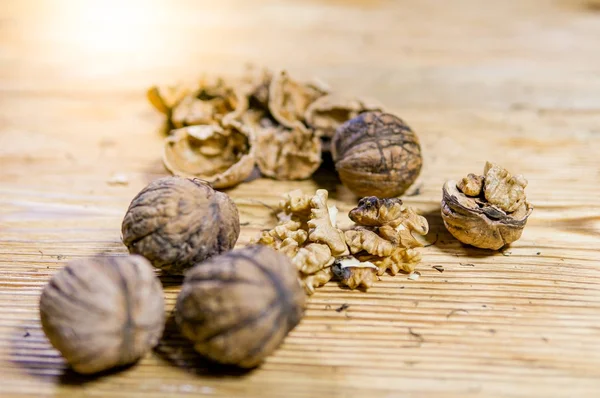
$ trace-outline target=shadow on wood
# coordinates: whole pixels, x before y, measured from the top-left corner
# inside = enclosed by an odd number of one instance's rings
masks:
[[[165,330],[162,337],[154,351],[159,357],[169,363],[190,373],[197,375],[220,378],[225,377],[239,377],[250,373],[253,369],[246,369],[233,366],[220,364],[198,354],[194,349],[193,344],[180,333],[176,324],[173,311],[168,318],[165,326]]]
[[[433,246],[446,253],[458,257],[483,258],[493,256],[499,253],[496,251],[476,248],[476,247],[465,245],[452,236],[445,227],[441,214],[441,210],[439,207],[434,210],[421,214],[422,216],[426,218],[429,224],[429,232],[425,238],[429,243],[425,244],[425,248]]]
[[[40,379],[65,385],[82,385],[100,378],[119,373],[130,368],[135,367],[135,363],[129,365],[111,369],[91,375],[85,375],[77,373],[71,369],[61,356],[59,352],[52,347],[43,332],[40,325],[23,324],[14,329],[14,336],[11,343],[11,362],[15,365],[24,370],[27,374]]]
[[[162,274],[158,276],[163,288],[167,288],[176,286],[180,286],[182,285],[184,280],[184,276],[180,275],[174,275]]]

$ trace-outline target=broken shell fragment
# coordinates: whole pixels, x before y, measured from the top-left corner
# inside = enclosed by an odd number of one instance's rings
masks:
[[[147,99],[158,111],[166,115],[169,115],[172,109],[183,100],[184,97],[188,94],[189,90],[186,86],[179,84],[181,85],[169,86],[152,86],[147,92]]]
[[[255,146],[256,162],[262,174],[269,177],[281,180],[294,180],[305,179],[311,176],[321,164],[321,142],[319,138],[298,122],[292,129],[281,127],[272,127],[258,130]]]
[[[294,80],[288,75],[286,71],[281,71],[272,78],[269,88],[269,109],[274,118],[282,125],[286,127],[292,128],[299,122],[304,122],[304,116],[307,109],[316,99],[327,94],[315,85],[309,84],[303,84]]]
[[[367,111],[379,111],[383,110],[383,106],[374,102],[370,102],[354,98],[345,97],[338,94],[329,94],[321,97],[314,101],[307,109],[305,115],[305,119],[307,124],[316,131],[317,135],[329,138],[333,137],[337,128],[347,121],[356,117],[361,113]]]

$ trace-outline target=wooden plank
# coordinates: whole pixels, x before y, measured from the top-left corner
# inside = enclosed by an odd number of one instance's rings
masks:
[[[75,396],[151,397],[183,395],[320,397],[375,396],[464,397],[487,396],[526,397],[597,397],[600,390],[600,203],[600,13],[584,1],[557,0],[486,2],[458,0],[449,5],[431,0],[223,1],[83,2],[64,0],[44,1],[3,1],[0,16],[0,362],[2,396]],[[37,304],[41,287],[69,259],[101,253],[120,255],[127,253],[120,241],[120,222],[131,198],[151,180],[166,174],[160,160],[162,140],[157,131],[161,119],[143,99],[147,85],[193,78],[202,72],[237,74],[246,62],[285,68],[300,78],[320,77],[341,92],[379,99],[400,115],[420,134],[426,164],[416,185],[421,193],[405,200],[422,211],[432,225],[428,239],[435,244],[424,249],[419,281],[387,276],[366,293],[343,290],[331,282],[310,299],[307,316],[263,367],[246,375],[213,375],[174,331],[161,347],[130,369],[96,379],[70,374],[57,352],[49,346],[39,326]],[[503,253],[490,253],[462,246],[444,230],[439,213],[442,182],[481,169],[485,160],[493,160],[529,178],[528,195],[535,208],[522,238]],[[243,230],[238,246],[243,246],[263,228],[274,224],[265,205],[275,205],[284,192],[298,188],[310,192],[323,186],[344,213],[357,201],[326,167],[306,182],[281,182],[260,178],[228,192],[239,206]],[[166,283],[167,311],[173,306],[179,286]],[[114,172],[126,174],[129,185],[108,185]],[[334,311],[343,304],[350,305],[345,311]],[[443,264],[443,274],[431,268]]]

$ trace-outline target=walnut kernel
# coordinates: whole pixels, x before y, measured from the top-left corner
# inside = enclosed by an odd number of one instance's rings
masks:
[[[484,177],[480,176],[470,173],[467,177],[462,178],[460,182],[457,184],[457,188],[466,195],[472,197],[476,197],[480,195],[482,191],[483,187]]]
[[[265,246],[256,245],[228,252],[213,258],[191,269],[187,274],[176,304],[176,320],[183,334],[193,342],[196,350],[211,359],[226,364],[231,364],[246,368],[256,367],[279,346],[286,336],[300,321],[304,313],[306,296],[298,282],[296,270],[287,257]]]
[[[374,264],[368,261],[361,261],[354,257],[350,256],[346,257],[339,257],[331,268],[333,273],[342,283],[351,289],[355,289],[361,287],[367,289],[371,287],[377,278],[378,267]]]
[[[141,191],[132,201],[122,223],[122,234],[124,243],[132,254],[139,254],[147,258],[154,266],[172,274],[181,274],[188,268],[212,256],[233,248],[238,238],[240,230],[239,217],[237,207],[226,194],[214,190],[202,181],[176,177],[166,177],[154,181]]]
[[[51,279],[42,292],[39,308],[43,330],[53,346],[60,352],[75,371],[86,374],[99,372],[110,368],[127,365],[137,361],[156,345],[163,331],[165,318],[163,293],[161,284],[147,260],[140,256],[128,256],[126,257],[102,257],[76,260],[69,263]]]
[[[393,115],[380,112],[366,112],[342,124],[336,132],[332,142],[332,154],[341,182],[358,196],[392,197],[401,195],[417,178],[421,170],[422,160],[420,144],[417,136],[402,120]]]

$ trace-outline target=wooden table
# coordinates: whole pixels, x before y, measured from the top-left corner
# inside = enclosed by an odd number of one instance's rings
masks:
[[[288,1],[3,1],[0,13],[0,396],[48,396],[157,397],[182,395],[288,397],[599,397],[600,387],[600,12],[594,4],[575,0],[475,1],[308,0]],[[417,281],[387,275],[368,292],[346,291],[331,282],[311,298],[306,318],[259,370],[243,375],[213,373],[181,339],[172,339],[129,370],[96,378],[73,375],[42,334],[38,319],[38,298],[43,284],[69,260],[100,253],[122,256],[126,251],[120,240],[120,223],[130,200],[148,182],[166,174],[160,159],[162,138],[158,132],[161,118],[147,103],[143,94],[148,85],[192,78],[203,72],[236,75],[246,62],[286,69],[299,78],[319,77],[342,93],[377,98],[406,120],[421,136],[425,166],[406,203],[421,210],[432,225]],[[445,231],[438,211],[443,181],[482,170],[485,160],[493,160],[529,178],[528,195],[535,209],[521,239],[503,252],[488,252],[462,246]],[[239,246],[274,222],[261,202],[275,206],[281,194],[298,187],[309,193],[324,186],[344,213],[357,201],[326,169],[307,181],[286,183],[261,178],[229,192],[240,208],[243,229]],[[166,285],[167,304],[172,308],[179,286]],[[128,185],[108,184],[116,173],[126,175]],[[442,264],[444,273],[431,268]]]

